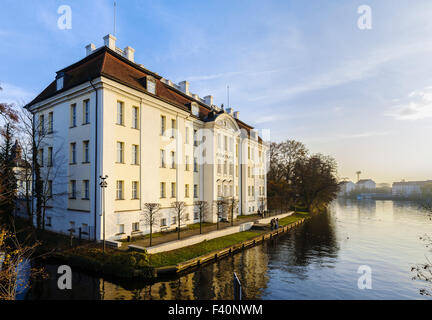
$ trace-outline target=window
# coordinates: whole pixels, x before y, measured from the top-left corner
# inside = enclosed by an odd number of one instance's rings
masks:
[[[233,150],[233,145],[234,141],[233,138],[230,138],[229,143],[229,151],[232,152]]]
[[[194,142],[194,146],[198,146],[198,139],[197,130],[194,130],[193,133]]]
[[[174,170],[176,162],[175,159],[175,152],[171,152],[171,168],[173,168]]]
[[[74,221],[70,221],[70,227],[69,231],[74,232],[75,232],[75,222]]]
[[[72,127],[76,127],[76,104],[72,104],[70,108],[70,126]]]
[[[39,134],[42,135],[45,133],[45,126],[44,115],[40,115],[39,118]]]
[[[194,184],[194,198],[198,198],[198,185],[196,184]]]
[[[253,187],[252,185],[252,196],[255,197],[254,185]]]
[[[221,149],[221,134],[218,134],[217,137],[217,145],[218,149]]]
[[[138,107],[132,107],[132,128],[137,129],[139,128],[138,123],[139,122],[139,118]]]
[[[83,105],[83,124],[89,124],[90,122],[90,102],[87,98],[87,100],[84,100]]]
[[[139,193],[138,186],[138,181],[133,181],[132,184],[132,199],[138,199],[138,191]]]
[[[248,196],[252,195],[251,194],[251,188],[252,187],[248,186]]]
[[[189,184],[185,184],[185,198],[189,198]]]
[[[76,199],[76,182],[75,180],[71,180],[70,183],[70,198],[72,199]]]
[[[132,224],[132,232],[136,232],[140,231],[139,228],[139,222],[135,222],[133,223]]]
[[[250,167],[248,167],[248,178],[250,178]]]
[[[176,197],[176,184],[177,183],[173,182],[171,184],[171,197],[174,198]]]
[[[89,198],[89,180],[84,180],[83,183],[83,195],[82,199],[84,199],[88,200]]]
[[[176,121],[177,120],[172,119],[171,122],[171,138],[174,138],[175,137]]]
[[[48,117],[48,133],[52,133],[53,131],[53,112],[49,112]]]
[[[45,150],[41,149],[39,151],[38,161],[39,159],[39,164],[42,168],[44,165],[44,151]]]
[[[161,116],[161,130],[160,135],[163,135],[161,136],[165,135],[166,125],[166,118],[165,116]]]
[[[117,163],[124,163],[124,143],[122,142],[117,142]]]
[[[233,175],[234,165],[233,164],[229,164],[229,174],[232,175]]]
[[[194,157],[194,172],[198,172],[198,162],[197,157]]]
[[[76,164],[76,143],[71,143],[70,146],[70,164]]]
[[[116,184],[116,198],[117,200],[121,200],[124,199],[124,192],[123,194],[124,188],[124,182],[122,181],[117,181]]]
[[[52,218],[51,217],[47,217],[47,219],[46,226],[51,227],[52,225]]]
[[[85,163],[89,163],[89,141],[83,141],[83,162]]]
[[[177,218],[178,217],[174,216],[172,218],[172,224],[176,224],[177,222]]]
[[[239,152],[238,144],[236,144],[236,156],[237,158],[239,154],[238,150]]]
[[[154,80],[153,79],[147,78],[147,91],[152,94],[156,94],[156,84]]]
[[[238,186],[236,186],[236,196],[238,196]]]
[[[236,165],[236,177],[238,177],[238,173],[239,173],[238,169],[238,165]]]
[[[49,199],[50,198],[52,198],[53,194],[53,190],[52,185],[53,187],[53,182],[52,180],[48,180],[47,191]]]
[[[250,159],[250,147],[248,147],[248,159]]]
[[[228,139],[227,141],[228,137],[226,136],[224,136],[224,150],[227,151],[228,149]]]
[[[166,218],[162,218],[160,221],[160,226],[162,227],[167,225]]]
[[[166,196],[166,187],[165,182],[161,182],[160,185],[160,198],[165,198]]]
[[[185,170],[188,171],[189,171],[189,156],[186,156],[185,165]]]
[[[194,214],[194,220],[198,220],[200,215],[199,211],[195,211]]]
[[[138,153],[138,145],[132,145],[132,164],[137,165],[138,163],[139,156]]]
[[[222,170],[221,172],[221,166],[222,168],[221,163],[221,162],[222,161],[218,160],[217,169],[217,173],[220,174],[221,174]]]
[[[125,233],[124,230],[124,224],[119,224],[118,227],[118,233],[120,234],[124,234]]]
[[[186,127],[185,130],[185,143],[188,144],[189,144],[189,127]]]
[[[53,149],[52,147],[48,147],[48,166],[52,166],[53,164]]]
[[[117,103],[117,124],[122,125],[124,125],[124,103],[119,101]]]
[[[217,193],[218,196],[221,196],[221,187],[219,184],[217,190],[218,190]]]
[[[224,167],[223,172],[225,176],[227,173],[227,161],[224,161],[224,165],[223,169]]]
[[[160,164],[161,168],[165,168],[166,167],[165,160],[165,150],[162,150],[161,148],[160,153]]]

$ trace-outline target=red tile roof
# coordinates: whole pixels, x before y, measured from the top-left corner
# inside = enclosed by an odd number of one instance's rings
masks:
[[[173,87],[161,81],[162,77],[155,73],[142,67],[139,65],[130,61],[114,51],[105,46],[96,50],[91,54],[83,59],[57,72],[58,73],[64,73],[64,81],[62,90],[56,90],[56,80],[51,83],[34,99],[25,107],[28,107],[81,84],[102,76],[113,80],[132,88],[146,93],[151,95],[146,89],[146,77],[150,76],[154,78],[156,82],[156,97],[183,110],[191,112],[191,105],[193,101],[199,105],[199,118],[204,121],[208,118],[211,108],[199,100],[196,100]],[[235,119],[240,128],[246,129],[249,135],[252,127],[238,119]],[[258,139],[261,143],[261,138]]]

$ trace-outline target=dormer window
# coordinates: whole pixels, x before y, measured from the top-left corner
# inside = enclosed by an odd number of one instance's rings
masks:
[[[153,78],[148,76],[147,79],[147,91],[152,94],[156,94],[156,82]]]
[[[56,78],[56,89],[57,91],[63,89],[64,83],[64,73],[59,73]]]
[[[192,115],[197,116],[198,118],[199,114],[199,109],[198,104],[194,103],[192,103],[191,106],[191,111]]]

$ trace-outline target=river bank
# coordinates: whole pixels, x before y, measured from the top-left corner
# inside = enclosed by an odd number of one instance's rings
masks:
[[[147,254],[146,252],[124,251],[108,248],[104,254],[99,244],[89,243],[76,247],[54,252],[46,257],[46,261],[56,261],[67,264],[80,270],[112,277],[127,278],[136,278],[153,280],[159,277],[186,272],[199,266],[231,255],[251,246],[273,238],[277,235],[288,231],[311,216],[305,212],[299,212],[280,220],[280,229],[271,231],[263,230],[249,230],[206,241],[193,245],[170,251],[153,254]]]

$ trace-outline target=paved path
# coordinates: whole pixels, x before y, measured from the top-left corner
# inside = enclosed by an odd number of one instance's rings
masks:
[[[178,233],[174,231],[175,232],[168,232],[162,236],[154,237],[152,240],[152,246],[176,240],[178,240]],[[143,247],[149,247],[149,239],[144,239],[136,240],[129,242],[122,242],[121,250],[127,250],[129,245],[131,244]],[[257,215],[252,215],[250,216],[246,216],[242,218],[234,220],[234,226],[248,222],[253,221],[260,219]],[[199,228],[191,230],[182,230],[180,235],[182,240],[199,234]],[[218,230],[215,222],[214,224],[210,225],[203,226],[202,230],[202,234],[212,232]],[[231,227],[231,222],[219,222],[219,230]]]

